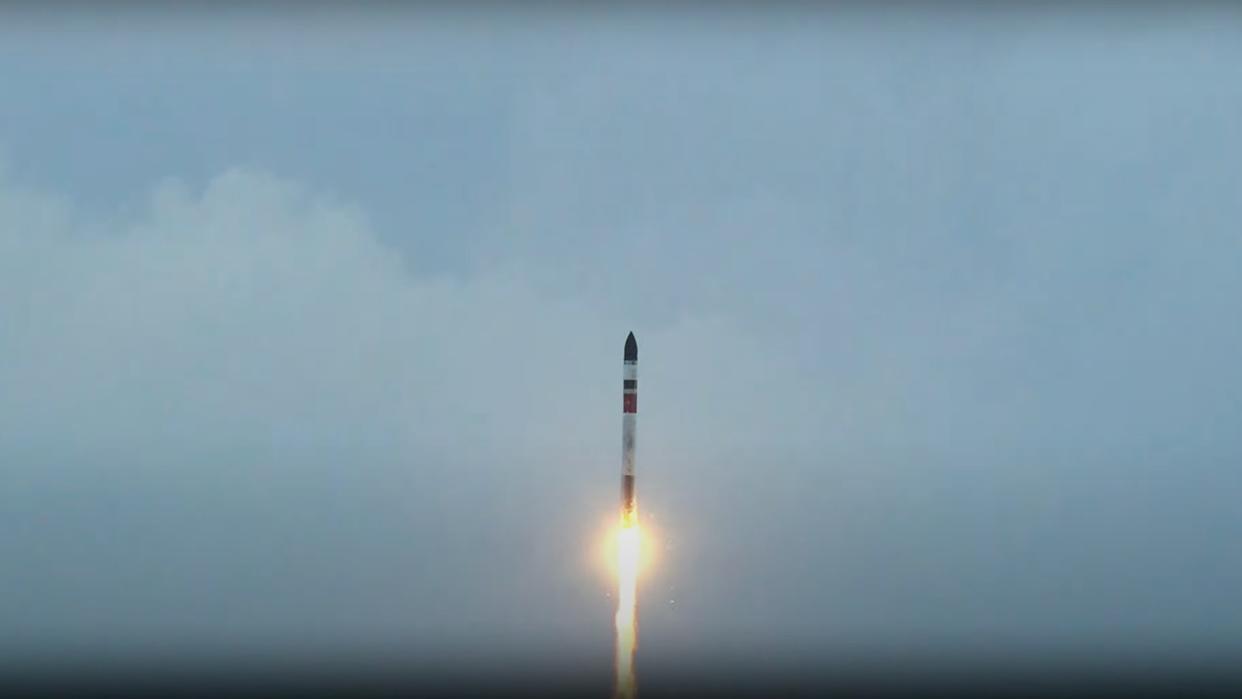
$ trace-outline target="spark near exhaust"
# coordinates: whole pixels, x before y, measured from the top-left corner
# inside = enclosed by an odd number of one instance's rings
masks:
[[[637,641],[637,582],[640,559],[640,541],[635,493],[635,459],[637,396],[637,344],[632,331],[625,341],[623,361],[622,485],[621,492],[620,527],[618,531],[617,554],[618,590],[615,623],[616,642],[615,671],[616,679],[614,696],[618,699],[634,699],[637,687],[634,663]]]

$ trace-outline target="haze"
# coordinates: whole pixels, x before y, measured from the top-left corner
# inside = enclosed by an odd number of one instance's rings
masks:
[[[7,10],[0,37],[0,446],[0,613],[3,653],[86,656],[253,648],[275,653],[393,648],[415,656],[576,658],[607,670],[612,639],[608,573],[598,549],[618,498],[621,343],[633,329],[642,348],[638,457],[639,505],[662,547],[642,587],[640,665],[691,655],[925,648],[1104,649],[1142,645],[1177,654],[1239,646],[1242,281],[1242,28],[1238,14],[1212,6],[1182,11],[915,9],[632,12],[334,12],[279,6],[220,14]]]

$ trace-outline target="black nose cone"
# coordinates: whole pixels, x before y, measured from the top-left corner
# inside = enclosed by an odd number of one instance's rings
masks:
[[[624,361],[637,361],[638,350],[635,338],[632,332],[630,332],[627,337],[624,350]]]

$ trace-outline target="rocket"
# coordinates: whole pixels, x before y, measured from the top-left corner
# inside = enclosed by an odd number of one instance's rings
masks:
[[[621,505],[622,521],[626,526],[635,524],[637,515],[635,496],[635,460],[637,397],[637,344],[632,331],[626,338],[623,360],[623,396]]]

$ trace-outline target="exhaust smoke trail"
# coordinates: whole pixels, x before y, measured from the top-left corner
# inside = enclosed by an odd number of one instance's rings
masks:
[[[617,548],[618,600],[615,621],[616,644],[615,667],[616,682],[614,695],[616,699],[633,699],[636,695],[636,680],[634,661],[637,644],[637,582],[640,557],[640,538],[637,522],[632,518],[624,517],[618,532]]]

